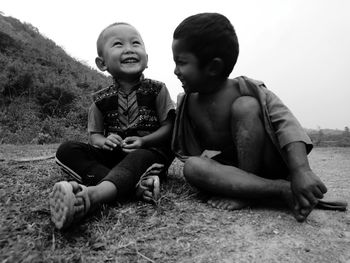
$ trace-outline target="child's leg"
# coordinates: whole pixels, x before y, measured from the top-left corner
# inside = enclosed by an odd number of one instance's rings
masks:
[[[231,128],[233,132],[233,143],[236,149],[237,163],[237,167],[227,165],[223,165],[207,158],[192,157],[185,163],[184,174],[187,180],[195,186],[216,196],[208,201],[212,205],[216,207],[228,209],[239,209],[243,207],[253,200],[262,198],[275,197],[291,200],[291,191],[289,182],[285,180],[270,180],[262,177],[266,164],[266,159],[278,157],[272,144],[265,133],[263,124],[261,120],[262,116],[259,104],[253,97],[242,97],[237,99],[232,107],[232,123]],[[285,173],[284,167],[281,159],[278,159],[269,161],[276,166],[273,168],[275,175],[278,171]],[[281,174],[279,178],[286,178],[287,174]]]
[[[92,206],[99,204],[108,203],[112,202],[121,197],[129,196],[135,193],[135,186],[142,174],[154,163],[164,163],[164,158],[160,154],[154,151],[146,149],[138,149],[126,155],[124,159],[111,169],[108,174],[104,177],[102,181],[95,186],[89,186],[88,189]]]
[[[196,157],[190,157],[186,162],[184,168],[184,175],[189,182],[190,183],[200,189],[211,194],[224,197],[252,200],[260,198],[279,197],[283,197],[285,192],[290,191],[290,185],[288,181],[284,180],[273,180],[264,178],[251,173],[249,173],[233,166],[221,164],[208,158]]]
[[[135,187],[140,179],[141,175],[145,173],[148,168],[155,163],[164,164],[165,160],[163,156],[157,152],[152,150],[146,149],[139,149],[130,153],[117,165],[113,168],[103,180],[111,182],[116,186],[118,193],[118,197],[124,196],[131,195],[135,194]],[[148,181],[150,182],[146,182],[146,188],[148,183],[153,185],[153,180]],[[160,177],[164,175],[164,173],[159,173],[155,174]]]
[[[58,229],[63,229],[68,227],[84,218],[88,213],[92,211],[101,203],[114,200],[116,195],[116,189],[113,183],[107,181],[103,182],[97,186],[93,186],[87,187],[71,180],[71,182],[62,181],[55,184],[51,193],[49,201],[52,221]]]
[[[95,185],[103,179],[108,173],[113,166],[122,158],[127,154],[121,152],[113,151],[112,152],[104,150],[97,148],[85,143],[69,141],[60,145],[56,153],[56,162],[62,169],[64,171],[73,178],[80,183],[83,183],[87,185]]]
[[[255,98],[248,96],[242,96],[236,100],[232,106],[231,119],[231,127],[233,134],[233,142],[236,148],[237,167],[243,170],[266,178],[275,179],[286,179],[288,170],[282,158],[266,133],[264,125],[262,120],[263,116],[259,102]]]
[[[237,99],[233,104],[231,110],[231,127],[234,146],[235,144],[238,167],[243,170],[249,172],[256,174],[260,171],[263,165],[263,153],[265,137],[265,134],[261,119],[262,118],[260,106],[256,99],[252,97],[243,96]]]
[[[154,151],[144,149],[140,149],[127,154],[126,156],[122,161],[111,170],[103,180],[95,186],[90,186],[86,187],[78,184],[75,182],[60,182],[55,184],[53,191],[50,196],[50,206],[52,218],[57,228],[65,228],[80,220],[90,211],[101,204],[113,202],[118,198],[135,192],[135,186],[141,175],[154,163],[160,163],[164,162],[164,158],[161,155]]]

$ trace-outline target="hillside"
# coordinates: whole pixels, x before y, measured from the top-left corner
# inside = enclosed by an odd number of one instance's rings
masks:
[[[60,47],[51,40],[41,35],[38,29],[29,24],[20,22],[17,18],[3,16],[0,12],[0,139],[0,143],[54,142],[67,137],[84,135],[87,118],[87,108],[90,103],[90,96],[92,92],[109,84],[111,80],[104,75],[71,57]]]

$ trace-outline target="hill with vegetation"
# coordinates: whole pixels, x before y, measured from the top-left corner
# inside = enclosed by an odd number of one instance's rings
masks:
[[[40,34],[39,30],[30,24],[22,22],[15,18],[4,16],[0,12],[0,143],[38,143],[57,142],[64,138],[79,139],[86,137],[87,109],[91,102],[91,93],[112,83],[109,78],[81,62],[73,58],[51,40]]]
[[[110,84],[111,79],[81,62],[73,58],[51,40],[40,34],[39,30],[30,24],[22,22],[15,18],[4,16],[0,11],[0,143],[52,143],[70,139],[86,140],[87,111],[91,101],[91,93]],[[345,127],[344,131],[328,129],[311,130],[305,129],[316,146],[350,146],[350,137],[349,128]]]

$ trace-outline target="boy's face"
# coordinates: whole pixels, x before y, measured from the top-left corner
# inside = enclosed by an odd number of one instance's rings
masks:
[[[174,39],[172,45],[173,58],[175,63],[174,73],[178,78],[181,82],[183,88],[186,93],[191,93],[201,91],[205,86],[205,82],[207,75],[205,74],[205,70],[199,67],[199,62],[196,56],[192,53],[187,50],[185,44],[183,40]]]
[[[122,24],[124,25],[116,25],[106,29],[104,33],[104,42],[102,43],[103,59],[106,70],[114,77],[120,79],[128,79],[139,76],[147,66],[148,58],[142,38],[136,29],[132,26]]]

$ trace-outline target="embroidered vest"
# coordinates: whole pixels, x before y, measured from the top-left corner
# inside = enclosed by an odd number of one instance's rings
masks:
[[[98,109],[102,112],[104,119],[104,124],[105,136],[111,133],[116,133],[123,138],[127,136],[144,136],[156,130],[160,127],[156,106],[156,98],[164,84],[161,82],[145,78],[141,78],[140,83],[136,85],[130,94],[122,94],[119,90],[119,84],[116,82],[110,86],[93,94],[93,99]]]

